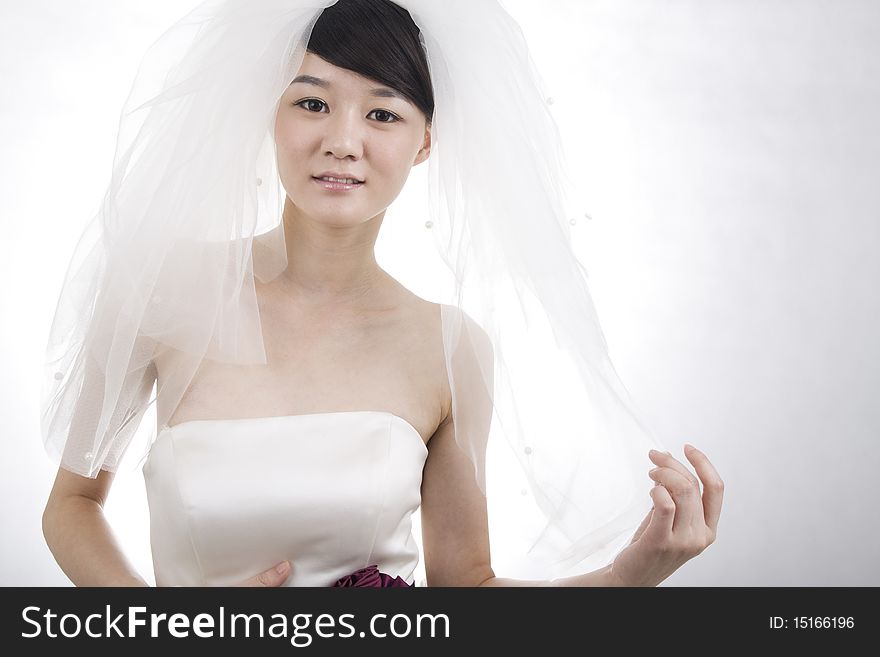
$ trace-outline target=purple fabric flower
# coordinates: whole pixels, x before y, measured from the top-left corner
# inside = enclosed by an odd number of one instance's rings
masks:
[[[370,565],[338,579],[332,586],[335,587],[412,587],[405,579],[398,577],[393,577],[378,570],[378,565]]]

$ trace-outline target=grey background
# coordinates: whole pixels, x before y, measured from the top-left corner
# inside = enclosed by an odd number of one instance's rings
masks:
[[[706,586],[879,585],[880,537],[877,529],[880,400],[880,205],[877,118],[880,114],[880,4],[866,1],[529,1],[503,2],[521,23],[548,85],[572,170],[583,183],[573,206],[573,239],[587,269],[613,361],[649,422],[682,461],[681,444],[691,442],[709,454],[727,484],[718,541],[663,584]],[[38,408],[43,350],[69,256],[82,228],[98,207],[109,173],[120,110],[144,49],[194,2],[31,1],[27,3],[3,1],[0,7],[0,211],[5,258],[0,261],[2,446],[5,475],[0,482],[0,508],[5,540],[0,543],[0,585],[64,585],[68,583],[43,542],[39,519],[56,470],[41,449]],[[106,512],[127,553],[145,577],[152,577],[143,481],[133,474],[117,477]]]

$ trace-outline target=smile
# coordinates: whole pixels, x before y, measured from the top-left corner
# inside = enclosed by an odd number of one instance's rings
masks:
[[[313,180],[324,189],[330,191],[348,191],[356,189],[362,186],[365,183],[359,182],[352,183],[348,182],[339,182],[338,179],[313,178]]]

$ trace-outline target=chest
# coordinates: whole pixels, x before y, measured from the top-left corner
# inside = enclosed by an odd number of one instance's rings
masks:
[[[281,308],[260,308],[267,363],[262,365],[235,365],[204,360],[170,416],[169,426],[190,420],[277,416],[364,410],[388,411],[403,418],[416,428],[426,443],[445,416],[448,385],[445,374],[439,306],[431,304],[422,307],[369,315],[335,315],[331,313],[309,317]],[[158,380],[161,387],[163,369],[173,366],[173,353],[156,360]],[[157,403],[161,406],[163,401],[160,393]]]

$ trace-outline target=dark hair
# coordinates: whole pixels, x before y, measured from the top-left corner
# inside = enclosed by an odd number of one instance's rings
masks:
[[[399,91],[421,110],[430,125],[434,112],[434,97],[426,53],[420,41],[420,32],[408,11],[389,0],[340,0],[322,11],[312,31],[308,50],[333,65],[350,70]]]

